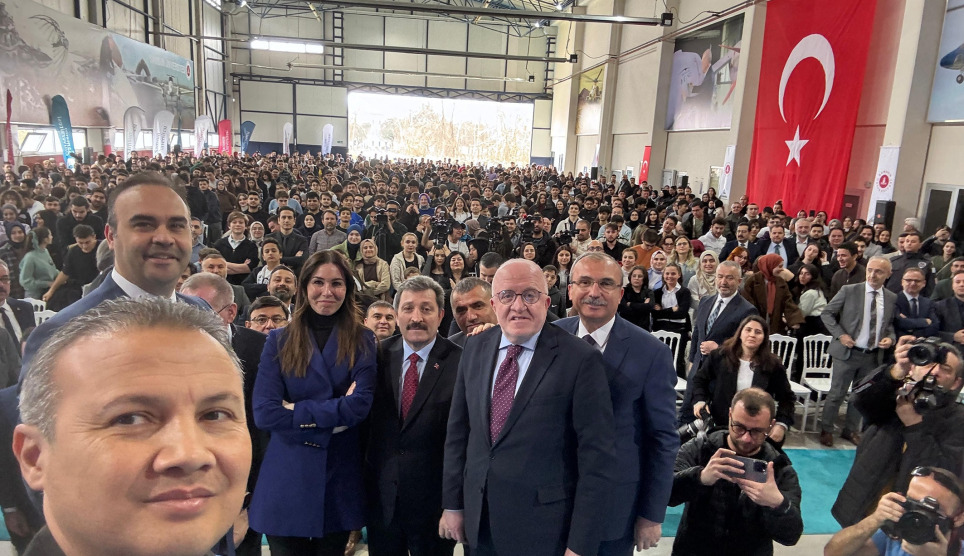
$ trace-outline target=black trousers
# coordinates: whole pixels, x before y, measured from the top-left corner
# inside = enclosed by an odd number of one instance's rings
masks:
[[[368,538],[368,551],[371,556],[436,556],[452,556],[455,545],[455,541],[440,538],[438,532],[438,521],[408,522],[396,515],[392,522],[388,524],[374,521],[368,524],[367,528]]]
[[[349,538],[350,531],[331,533],[323,537],[313,538],[267,536],[271,556],[344,556],[345,547]]]

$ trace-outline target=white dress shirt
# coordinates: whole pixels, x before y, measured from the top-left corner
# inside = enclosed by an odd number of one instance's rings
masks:
[[[577,336],[581,339],[588,334],[592,337],[596,345],[595,346],[600,352],[604,351],[607,344],[609,336],[615,321],[615,316],[608,321],[608,322],[591,333],[588,332],[581,319],[580,319],[577,331]]]
[[[863,312],[863,317],[861,323],[860,330],[855,340],[855,346],[864,349],[874,349],[878,345],[868,345],[870,338],[870,309],[873,296],[872,297],[873,288],[865,282],[865,298]],[[877,315],[876,322],[876,336],[878,343],[881,339],[881,333],[884,323],[884,289],[883,287],[878,290],[876,308]]]
[[[515,391],[517,393],[526,373],[533,356],[535,347],[541,334],[541,330],[523,344],[519,344],[523,349],[517,357],[518,374]],[[490,397],[494,391],[495,384],[498,374],[499,368],[507,356],[507,349],[512,343],[503,335],[500,342],[499,351],[492,378],[492,382],[490,390]]]

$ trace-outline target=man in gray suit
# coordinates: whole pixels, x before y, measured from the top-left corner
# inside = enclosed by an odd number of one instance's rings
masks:
[[[860,383],[872,374],[875,368],[881,364],[883,351],[893,346],[895,341],[893,321],[897,295],[883,287],[892,270],[890,261],[882,257],[872,257],[866,266],[866,282],[844,286],[823,309],[821,318],[827,329],[834,338],[828,351],[833,358],[833,371],[830,391],[825,402],[821,420],[820,443],[826,446],[832,446],[834,425],[842,402],[847,395],[853,383]],[[853,404],[849,404],[841,437],[857,445],[860,441],[859,431],[860,413]]]

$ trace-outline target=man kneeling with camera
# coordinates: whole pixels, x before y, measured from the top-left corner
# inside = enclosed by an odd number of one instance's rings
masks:
[[[840,531],[831,538],[824,551],[825,556],[895,556],[907,554],[914,556],[941,556],[958,555],[961,541],[956,541],[950,546],[951,532],[964,524],[964,487],[954,474],[944,469],[928,467],[914,468],[905,496],[894,491],[882,497],[873,513],[856,524]]]
[[[800,510],[801,490],[796,473],[787,456],[765,441],[775,422],[776,405],[772,397],[763,389],[752,387],[737,392],[731,403],[728,428],[698,435],[681,447],[676,459],[670,506],[686,503],[673,548],[672,555],[699,556],[764,556],[773,554],[773,540],[788,547],[796,544],[804,529]]]
[[[959,471],[964,457],[964,406],[956,402],[964,381],[964,359],[957,348],[938,339],[918,339],[904,335],[897,344],[894,365],[882,367],[863,384],[856,386],[852,400],[863,417],[865,430],[851,470],[832,509],[832,514],[843,527],[854,525],[873,511],[884,492],[904,492],[910,482],[912,470],[922,465]]]

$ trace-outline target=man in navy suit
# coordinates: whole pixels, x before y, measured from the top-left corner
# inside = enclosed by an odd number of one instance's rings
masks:
[[[720,261],[725,261],[736,247],[742,247],[748,251],[748,257],[750,261],[754,261],[759,254],[757,244],[751,242],[749,227],[748,222],[742,222],[736,226],[736,239],[726,243],[720,253],[719,258]]]
[[[622,274],[620,266],[609,255],[590,253],[580,258],[572,267],[569,284],[569,294],[578,316],[555,321],[556,325],[584,340],[602,352],[609,381],[617,433],[615,440],[616,459],[619,463],[617,478],[609,498],[610,512],[604,527],[604,539],[599,551],[600,556],[629,556],[635,549],[642,550],[657,546],[673,483],[673,467],[680,442],[675,423],[675,367],[670,348],[649,333],[616,315],[622,292]]]
[[[917,267],[910,267],[905,270],[902,277],[902,292],[897,295],[894,324],[896,338],[906,335],[912,335],[916,337],[925,337],[938,336],[940,329],[940,324],[937,313],[936,302],[920,294],[926,283],[926,277],[924,271]]]
[[[9,267],[4,262],[0,260],[0,319],[0,323],[11,337],[16,345],[20,346],[25,332],[36,326],[33,306],[28,302],[9,297],[11,280]]]
[[[793,241],[785,241],[785,227],[781,224],[777,223],[769,225],[769,239],[763,239],[759,241],[758,256],[769,254],[778,254],[784,259],[784,268],[787,268],[795,262],[800,257]]]
[[[501,266],[494,278],[492,303],[500,325],[467,340],[459,366],[447,428],[443,477],[443,514],[438,528],[441,536],[467,543],[474,556],[527,554],[531,556],[592,555],[599,550],[617,463],[614,448],[615,431],[612,405],[602,353],[546,321],[550,301],[543,271],[531,261],[515,258]]]

